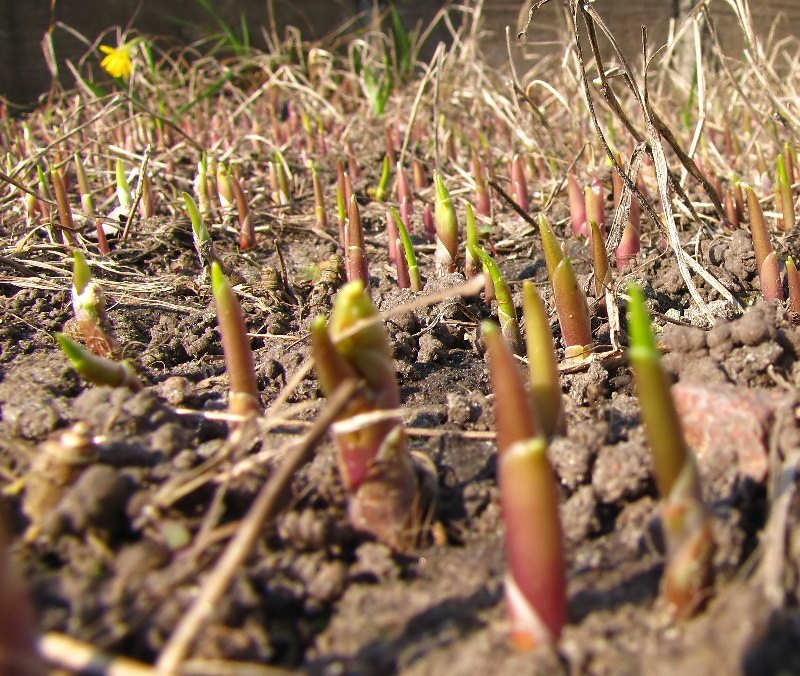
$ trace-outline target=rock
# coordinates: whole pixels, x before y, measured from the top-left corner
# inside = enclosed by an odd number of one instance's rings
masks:
[[[672,394],[683,425],[687,441],[696,453],[701,472],[710,472],[725,454],[732,452],[738,462],[737,472],[759,483],[765,480],[768,468],[768,447],[769,431],[775,410],[783,402],[784,394],[728,385],[715,384],[712,388],[696,383],[680,382],[672,386]]]

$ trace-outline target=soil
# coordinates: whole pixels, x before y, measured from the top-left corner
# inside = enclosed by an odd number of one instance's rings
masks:
[[[504,549],[495,473],[492,398],[478,323],[496,312],[479,297],[451,299],[387,319],[412,447],[435,465],[439,496],[431,526],[415,551],[397,553],[350,528],[331,441],[327,436],[293,480],[290,498],[264,530],[191,650],[191,658],[277,666],[317,674],[641,674],[800,673],[797,563],[800,544],[794,481],[783,484],[786,531],[772,528],[781,474],[789,472],[800,438],[795,415],[800,368],[800,332],[781,301],[761,302],[749,231],[715,225],[712,209],[696,200],[709,225],[701,235],[696,259],[749,308],[739,316],[698,276],[694,280],[717,317],[710,329],[696,310],[656,224],[643,215],[642,250],[628,269],[614,273],[614,291],[624,311],[624,285],[633,280],[644,287],[688,439],[698,457],[705,499],[712,509],[716,547],[713,591],[705,609],[688,621],[673,623],[658,598],[664,555],[652,469],[629,368],[623,359],[595,359],[583,369],[562,374],[568,433],[553,440],[548,451],[559,481],[568,566],[570,619],[557,645],[522,654],[510,647],[503,599]],[[226,416],[227,381],[207,272],[192,249],[191,229],[176,193],[189,187],[200,155],[173,130],[171,144],[153,139],[152,175],[157,215],[135,219],[127,241],[112,233],[110,256],[99,255],[90,224],[79,225],[93,274],[105,289],[113,331],[147,387],[138,393],[83,383],[55,343],[53,331],[71,331],[71,253],[40,225],[28,225],[19,196],[1,184],[0,473],[13,556],[27,584],[40,632],[63,632],[100,650],[152,663],[209,575],[259,490],[324,405],[313,372],[301,381],[281,410],[263,418],[257,433],[232,445]],[[252,342],[263,405],[268,409],[309,358],[308,329],[312,317],[328,313],[342,274],[318,274],[340,252],[335,227],[317,229],[301,136],[284,147],[297,181],[289,206],[271,203],[264,173],[266,151],[248,136],[273,124],[290,127],[280,112],[318,105],[310,94],[281,83],[270,96],[259,96],[237,126],[225,121],[259,85],[246,81],[224,89],[183,130],[222,150],[230,147],[257,225],[257,247],[239,252],[236,217],[213,218],[214,246],[235,277]],[[385,206],[370,199],[384,152],[383,125],[405,124],[417,83],[396,92],[387,116],[376,123],[363,99],[335,100],[364,173],[354,181],[365,225],[371,296],[381,312],[408,303],[419,294],[399,289],[386,257]],[[519,314],[521,281],[532,278],[553,310],[538,234],[495,195],[483,234],[514,293]],[[448,103],[449,129],[462,124],[454,159],[441,158],[461,219],[469,182],[468,136],[480,121],[467,100]],[[47,126],[54,109],[68,132],[70,97],[64,95],[27,118],[36,149],[56,140],[44,163],[76,153],[81,135],[64,138]],[[89,426],[93,454],[54,481],[46,445],[78,422]],[[591,249],[570,231],[565,188],[547,211],[583,282],[589,282]],[[428,189],[419,192],[414,239],[426,285],[421,295],[459,286],[462,275],[434,276],[431,246],[419,225],[421,203],[433,201]],[[329,152],[310,151],[324,179],[327,205],[335,204],[335,161],[344,151],[339,124],[330,116]],[[115,146],[114,120],[123,120],[123,140],[136,126],[115,108],[89,142]],[[564,176],[532,180],[533,217]],[[501,178],[513,146],[498,128],[493,160]],[[606,163],[583,158],[578,173],[612,183]],[[97,201],[113,208],[113,180],[106,173],[97,179]],[[609,343],[609,322],[593,309],[593,330],[598,346]],[[695,251],[697,226],[679,221],[687,251]],[[409,150],[433,168],[430,139]],[[201,464],[216,460],[217,468],[192,485]],[[22,131],[20,119],[7,121],[6,135]],[[657,193],[651,167],[645,168],[651,194]],[[785,236],[781,246],[791,254],[796,241]],[[19,148],[12,135],[4,147]]]

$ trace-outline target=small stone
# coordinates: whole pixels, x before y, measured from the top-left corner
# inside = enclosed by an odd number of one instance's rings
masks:
[[[672,386],[672,393],[684,430],[687,442],[695,451],[701,471],[710,472],[721,456],[731,452],[738,460],[738,472],[758,483],[765,481],[768,468],[768,438],[774,412],[785,396],[777,393],[729,385],[716,384],[711,388],[695,383],[680,382]]]
[[[193,393],[194,389],[194,384],[186,378],[181,376],[172,376],[155,386],[156,393],[168,402],[171,406],[179,406],[185,402]]]
[[[448,423],[449,422],[460,426],[470,421],[471,417],[471,408],[469,399],[464,394],[457,392],[449,392],[446,397],[446,411]]]

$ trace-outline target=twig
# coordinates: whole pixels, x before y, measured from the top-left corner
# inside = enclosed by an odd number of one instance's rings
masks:
[[[149,665],[124,657],[116,656],[105,653],[94,646],[80,641],[67,635],[56,632],[49,632],[40,639],[38,647],[43,657],[52,665],[60,669],[67,670],[72,673],[79,673],[85,676],[152,676],[156,673]]]
[[[182,617],[160,654],[156,664],[157,671],[162,674],[175,673],[194,641],[211,618],[236,571],[246,558],[259,535],[265,521],[274,513],[281,498],[297,470],[308,461],[314,448],[332,422],[343,409],[359,386],[358,381],[348,380],[341,384],[328,400],[315,425],[299,442],[292,453],[282,463],[257,495],[235,536],[228,544],[191,607]]]
[[[130,206],[127,216],[125,226],[122,233],[121,238],[124,242],[127,238],[130,226],[134,213],[138,206],[142,197],[144,185],[145,175],[152,150],[149,144],[145,148],[140,166],[135,196]]]

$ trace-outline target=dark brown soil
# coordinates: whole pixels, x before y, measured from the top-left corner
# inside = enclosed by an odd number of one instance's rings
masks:
[[[290,500],[268,525],[190,653],[192,657],[275,665],[320,674],[737,674],[799,673],[798,548],[795,483],[788,481],[786,529],[768,530],[779,496],[773,492],[800,444],[795,416],[800,368],[800,332],[781,303],[756,302],[740,317],[701,278],[694,280],[718,318],[712,329],[702,327],[669,249],[664,253],[657,225],[643,216],[643,250],[624,274],[615,273],[614,288],[624,311],[624,287],[630,280],[642,284],[657,326],[688,438],[697,454],[717,544],[713,596],[696,618],[673,625],[658,601],[664,555],[651,464],[628,366],[623,360],[594,360],[584,369],[563,375],[568,434],[553,441],[549,453],[560,483],[568,568],[570,620],[557,646],[519,654],[508,645],[503,597],[504,555],[496,482],[491,391],[477,324],[494,313],[480,298],[453,299],[387,320],[413,449],[427,456],[437,469],[439,495],[432,529],[417,551],[400,555],[352,530],[348,523],[332,443],[327,437],[292,483]],[[156,217],[136,220],[127,242],[112,237],[110,257],[99,256],[88,224],[80,227],[94,276],[105,286],[112,326],[147,387],[138,393],[82,383],[52,339],[71,322],[71,254],[39,227],[30,238],[19,196],[0,184],[0,304],[0,478],[15,558],[27,583],[41,632],[63,632],[102,650],[152,663],[194,599],[257,492],[285,457],[278,450],[301,435],[324,403],[312,372],[290,396],[284,419],[267,418],[256,436],[237,446],[202,483],[186,488],[197,467],[227,451],[225,370],[207,274],[192,249],[191,231],[176,191],[188,189],[200,154],[176,139],[174,145],[152,144]],[[340,280],[314,278],[321,264],[339,252],[335,229],[316,230],[304,149],[291,142],[285,151],[299,182],[289,207],[271,204],[263,168],[269,152],[242,139],[277,120],[283,105],[313,108],[313,99],[286,86],[252,103],[252,115],[232,128],[224,120],[255,87],[247,82],[212,99],[213,123],[199,113],[186,127],[190,135],[231,148],[259,229],[256,249],[239,253],[235,218],[215,219],[212,232],[218,253],[243,282],[237,287],[250,331],[263,403],[267,408],[309,358],[308,327],[313,316],[327,313]],[[398,288],[385,256],[384,206],[369,199],[383,155],[383,124],[405,123],[417,85],[410,85],[377,124],[363,101],[343,103],[324,91],[352,125],[348,136],[366,173],[354,183],[365,221],[372,298],[383,311],[416,297]],[[539,238],[505,203],[495,199],[485,237],[514,292],[532,278],[552,307]],[[759,294],[749,231],[714,226],[701,237],[697,260],[745,304]],[[89,424],[98,455],[49,492],[46,508],[35,505],[36,485],[48,479],[41,445],[78,421]],[[441,159],[452,192],[470,199],[468,137],[477,127],[468,102],[445,105],[449,128],[463,124],[454,159]],[[585,282],[590,274],[590,247],[570,234],[565,189],[547,214]],[[431,247],[422,235],[420,201],[432,201],[430,188],[419,195],[414,235],[427,292],[456,287],[464,277],[434,278]],[[312,153],[324,176],[328,206],[334,204],[335,159],[345,150],[332,130],[329,154]],[[46,107],[28,120],[36,147],[44,147],[51,136]],[[514,148],[498,128],[492,155],[500,177]],[[544,178],[532,184],[534,217],[558,182]],[[576,165],[583,179],[598,175],[611,187],[608,165],[583,160]],[[430,128],[412,151],[432,169]],[[596,314],[592,324],[598,344],[609,342],[608,322]],[[96,201],[113,205],[110,174],[103,174]],[[694,252],[695,225],[681,223],[688,251]],[[274,284],[265,269],[280,270],[279,249],[288,279]],[[76,151],[72,140],[54,145],[62,158]],[[781,251],[796,253],[794,238],[786,237]],[[17,119],[4,134],[22,133]]]

